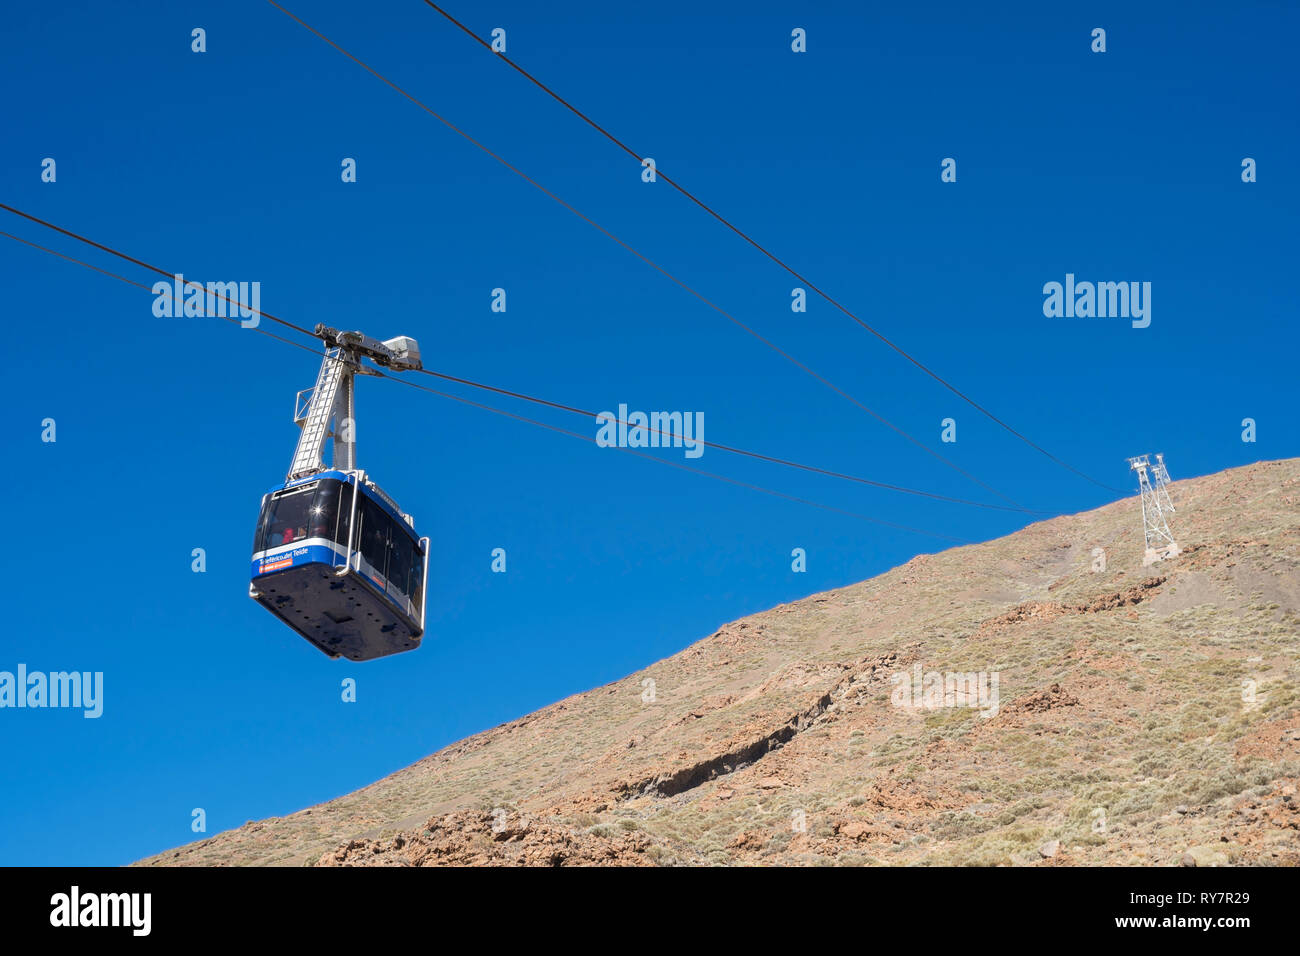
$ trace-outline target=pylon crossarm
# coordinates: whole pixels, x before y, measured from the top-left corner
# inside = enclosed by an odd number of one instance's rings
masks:
[[[363,365],[362,358],[369,359],[379,366],[397,371],[418,370],[422,367],[418,342],[404,335],[381,342],[359,331],[341,331],[318,323],[314,331],[326,345],[317,381],[313,388],[299,393],[295,409],[295,421],[302,429],[287,477],[290,481],[326,470],[325,453],[327,442],[332,442],[332,467],[343,472],[357,469],[354,382],[356,374],[381,374]]]

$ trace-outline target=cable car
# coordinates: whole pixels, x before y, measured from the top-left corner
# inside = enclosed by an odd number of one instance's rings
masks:
[[[264,496],[253,542],[250,596],[325,654],[361,662],[414,649],[420,645],[425,626],[429,539],[418,535],[412,518],[355,464],[353,376],[376,373],[360,363],[364,357],[393,370],[420,369],[418,344],[407,336],[380,342],[358,332],[342,332],[318,324],[315,330],[327,346],[315,387],[299,393],[293,420],[303,428],[288,476]],[[324,464],[324,445],[332,442],[333,465]]]

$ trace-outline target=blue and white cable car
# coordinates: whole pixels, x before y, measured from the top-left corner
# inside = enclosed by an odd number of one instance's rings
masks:
[[[315,388],[299,393],[294,419],[303,429],[287,480],[264,495],[253,546],[250,596],[326,654],[361,662],[417,648],[424,634],[429,540],[416,534],[413,519],[355,465],[353,375],[374,374],[359,362],[365,356],[382,366],[400,370],[421,368],[417,343],[404,336],[382,343],[356,332],[341,332],[318,325],[315,330],[327,347]],[[332,441],[334,466],[323,464],[325,442]]]

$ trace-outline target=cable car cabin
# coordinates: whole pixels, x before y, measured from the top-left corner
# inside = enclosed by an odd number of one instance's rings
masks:
[[[408,517],[361,472],[328,470],[278,486],[264,496],[253,547],[250,595],[324,653],[363,661],[418,648],[424,629],[428,538],[418,538]]]

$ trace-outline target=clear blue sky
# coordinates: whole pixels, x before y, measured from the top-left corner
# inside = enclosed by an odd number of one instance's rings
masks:
[[[291,401],[316,375],[312,356],[212,319],[155,319],[149,294],[4,239],[0,243],[9,366],[2,380],[10,489],[7,615],[0,669],[103,671],[105,712],[0,710],[0,863],[119,864],[193,839],[190,810],[205,808],[209,834],[344,794],[465,736],[654,663],[738,616],[874,575],[943,544],[658,465],[378,380],[359,382],[359,460],[433,538],[428,636],[418,652],[363,665],[328,660],[246,597],[249,547],[261,494],[285,475],[296,437]],[[476,30],[507,29],[508,53],[899,343],[1035,440],[1083,470],[1128,490],[1125,456],[1164,450],[1175,479],[1300,452],[1295,410],[1297,173],[1295,7],[1279,3],[900,5],[709,4],[447,3]],[[0,167],[3,201],[196,279],[261,281],[263,309],[298,322],[418,337],[428,367],[586,407],[704,411],[708,439],[955,496],[996,500],[793,367],[263,2],[151,2],[14,5],[0,40],[5,109]],[[794,280],[676,194],[417,0],[287,3],[290,9],[836,384],[1018,502],[1057,514],[1093,508],[1117,497],[1042,459],[814,296],[803,316],[788,308]],[[911,498],[710,452],[691,464],[790,494],[969,540],[989,539],[1025,525],[1026,517]],[[1078,279],[1152,282],[1152,323],[1043,317],[1043,283]],[[149,275],[5,214],[0,227],[148,283]],[[595,423],[543,411],[544,420],[595,436]],[[957,419],[958,443],[939,444],[943,418]],[[190,52],[191,28],[206,28],[208,53]],[[358,160],[358,183],[340,182],[342,158]],[[940,183],[942,158],[958,160],[958,182]],[[807,29],[808,53],[790,52],[792,28]],[[340,702],[343,678],[358,680],[358,703]],[[1107,53],[1090,52],[1092,28],[1107,29]],[[1258,183],[1241,182],[1242,158],[1258,161]],[[489,311],[494,287],[507,289],[508,312]],[[495,547],[507,549],[508,573],[490,573]],[[1258,443],[1240,441],[1244,417],[1258,421]],[[190,571],[194,547],[207,549],[207,573]],[[794,547],[807,549],[807,573],[791,573]],[[57,182],[40,182],[43,158],[57,160]],[[57,420],[57,443],[39,440],[44,418]]]

